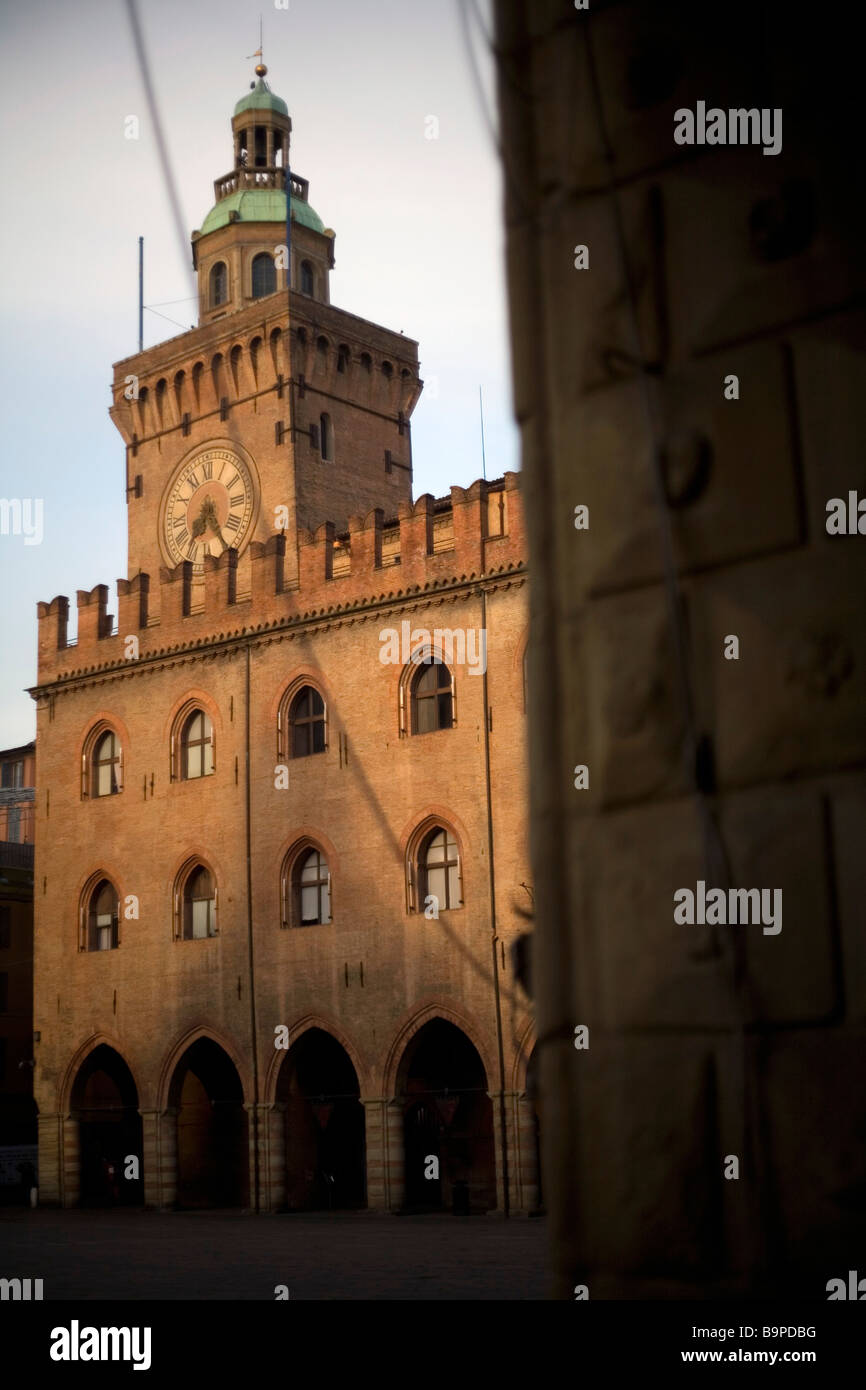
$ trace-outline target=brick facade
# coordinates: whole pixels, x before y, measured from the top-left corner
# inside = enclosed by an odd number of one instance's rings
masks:
[[[472,1204],[532,1208],[538,1185],[525,1073],[533,1037],[528,1001],[514,978],[509,948],[530,905],[525,810],[526,545],[517,476],[411,501],[409,415],[419,392],[416,344],[322,302],[279,291],[116,366],[113,416],[128,446],[130,571],[118,584],[116,628],[104,585],[78,595],[77,641],[68,640],[68,599],[39,605],[35,999],[41,1200],[71,1205],[82,1199],[84,1163],[98,1163],[99,1077],[85,1081],[89,1058],[121,1057],[115,1085],[126,1088],[124,1144],[141,1157],[140,1200],[158,1208],[220,1190],[220,1174],[203,1166],[242,1142],[249,1159],[237,1190],[244,1205],[279,1211],[304,1184],[301,1125],[311,1126],[310,1082],[286,1080],[297,1047],[310,1076],[329,1047],[350,1063],[363,1115],[365,1205],[398,1210],[406,1200],[406,1113],[415,1092],[418,1124],[429,1123],[434,1090],[440,1125],[448,1126],[448,1058],[427,1091],[407,1068],[430,1023],[460,1031],[484,1066],[484,1084],[473,1084],[474,1143],[495,1155],[495,1183],[486,1202],[479,1160],[466,1160]],[[256,520],[241,549],[170,567],[158,535],[166,483],[184,458],[217,440],[246,453],[257,481]],[[487,630],[487,676],[452,662],[454,727],[412,733],[410,674],[403,663],[382,664],[380,632],[405,623],[418,630]],[[426,920],[409,861],[424,826],[445,826],[458,844],[462,905]],[[331,921],[300,929],[287,925],[282,867],[300,843],[318,847],[330,870]],[[188,1078],[193,1057],[198,1079],[237,1077],[238,1134],[208,1159],[195,1127],[212,1123]],[[287,697],[309,683],[326,704],[326,749],[293,758],[286,743]],[[209,870],[215,886],[215,934],[187,940],[180,925],[184,867],[194,861]],[[177,775],[178,720],[193,704],[211,718],[213,774],[188,780]],[[92,950],[88,894],[105,878],[119,898],[116,949]],[[88,780],[94,737],[108,728],[120,744],[120,792],[96,797]],[[326,402],[334,424],[334,460],[311,447],[309,427]],[[123,397],[130,373],[147,389],[137,401]],[[274,1047],[279,1026],[289,1028],[290,1053]],[[219,351],[224,375],[216,384],[210,363]],[[275,509],[284,504],[290,520],[275,530]],[[316,1110],[322,1138],[334,1118]]]

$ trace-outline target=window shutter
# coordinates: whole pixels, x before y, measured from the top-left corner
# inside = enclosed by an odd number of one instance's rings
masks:
[[[317,451],[320,449],[319,427],[315,424],[311,424],[309,428],[309,432],[311,448]]]
[[[82,798],[86,799],[88,795],[87,776],[88,753],[86,751],[82,754],[81,767],[81,794]]]
[[[119,947],[121,939],[120,932],[120,923],[121,919],[120,904],[120,899],[118,899],[118,905],[113,915],[114,919],[113,928],[114,926],[114,939],[115,945]]]
[[[456,689],[456,677],[452,668],[451,675],[452,714],[452,725],[457,726],[457,712]]]
[[[284,707],[285,703],[284,701],[278,706],[277,723],[277,761],[282,762],[284,755]]]
[[[408,909],[410,912],[416,910],[415,879],[415,870],[414,859],[411,855],[407,862],[407,893]]]
[[[328,708],[327,704],[323,699],[324,723],[324,748],[327,752],[329,748],[329,727]]]
[[[172,732],[170,740],[170,782],[176,780],[176,733]]]
[[[123,749],[121,745],[118,745],[118,759],[117,770],[118,792],[122,792],[123,788]]]
[[[405,736],[406,730],[405,705],[405,696],[406,692],[405,685],[401,682],[399,689],[399,732],[401,737]]]
[[[462,860],[462,856],[458,851],[457,863],[459,890],[459,906],[465,906],[463,884]]]
[[[280,892],[281,894],[281,927],[284,928],[288,927],[287,912],[288,903],[287,882],[289,875],[285,870],[281,876]]]

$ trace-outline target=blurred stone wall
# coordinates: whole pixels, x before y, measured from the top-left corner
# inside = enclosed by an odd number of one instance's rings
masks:
[[[530,685],[532,850],[537,918],[533,965],[541,1066],[545,1177],[558,1297],[664,1297],[783,1292],[824,1299],[827,1282],[866,1260],[864,1044],[866,1040],[866,534],[857,533],[857,502],[866,497],[863,163],[855,16],[842,6],[723,5],[495,0],[495,25],[516,414],[521,428],[532,572]],[[689,925],[674,921],[675,891],[711,887],[782,890],[781,931],[763,924]],[[780,151],[757,144],[677,144],[674,131],[704,102],[708,108],[782,111]],[[828,502],[852,494],[855,534],[828,534]],[[578,1024],[589,1026],[589,1048],[574,1047]],[[575,788],[575,766],[586,765],[589,787]]]

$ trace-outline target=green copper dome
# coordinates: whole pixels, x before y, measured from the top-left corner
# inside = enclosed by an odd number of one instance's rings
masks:
[[[286,216],[285,192],[281,189],[265,188],[253,188],[236,192],[219,201],[206,216],[200,230],[201,237],[228,224],[230,212],[238,212],[240,222],[277,222],[285,224]],[[313,208],[301,199],[291,197],[292,220],[319,233],[324,232],[324,224]]]
[[[261,76],[252,91],[245,97],[238,101],[234,109],[235,117],[249,110],[270,110],[288,117],[288,109],[286,103],[272,92]]]

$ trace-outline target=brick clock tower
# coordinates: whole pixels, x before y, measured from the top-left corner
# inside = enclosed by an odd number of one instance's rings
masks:
[[[189,602],[194,610],[202,593],[206,563],[233,552],[238,597],[249,591],[249,543],[266,542],[279,530],[286,533],[285,580],[296,577],[298,528],[315,529],[326,521],[345,531],[349,516],[379,508],[395,516],[400,503],[411,499],[411,443],[409,419],[420,393],[417,342],[331,306],[329,276],[334,264],[335,233],[325,227],[308,200],[308,181],[290,170],[291,121],[285,102],[270,91],[262,64],[250,94],[236,104],[232,121],[234,166],[214,183],[215,203],[192,238],[193,263],[198,275],[199,327],[116,364],[111,415],[128,448],[129,580],[189,564]],[[291,195],[291,237],[286,236],[286,181]],[[292,266],[287,325],[287,263]]]
[[[233,115],[233,169],[215,182],[215,202],[192,241],[200,298],[199,326],[115,365],[111,415],[125,442],[130,569],[117,583],[116,625],[104,583],[77,594],[77,639],[69,640],[67,596],[39,604],[34,978],[35,1094],[39,1111],[40,1203],[289,1209],[535,1209],[540,1199],[538,1123],[528,1079],[535,1027],[508,953],[531,903],[525,816],[526,541],[516,474],[413,499],[409,419],[420,391],[416,342],[330,305],[334,239],[309,203],[307,181],[290,171],[289,112],[265,84],[265,67]]]

